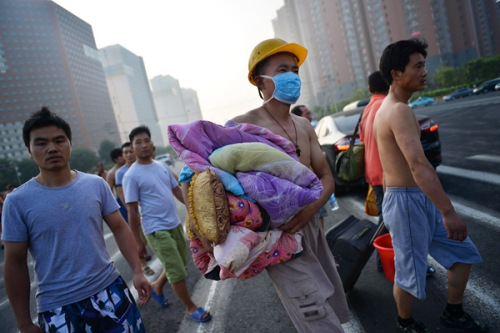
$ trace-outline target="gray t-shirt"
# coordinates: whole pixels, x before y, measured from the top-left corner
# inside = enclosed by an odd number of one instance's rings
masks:
[[[78,172],[76,178],[71,184],[56,188],[44,187],[33,178],[8,195],[5,202],[2,215],[3,225],[2,240],[14,242],[28,242],[29,250],[34,261],[35,277],[38,289],[36,293],[38,312],[43,312],[82,300],[95,294],[110,285],[119,275],[111,260],[106,248],[103,233],[103,217],[115,212],[119,207],[106,182],[99,176]]]
[[[125,164],[116,171],[115,176],[115,186],[122,186],[123,184],[123,178],[126,172],[127,172],[129,168],[130,167]]]
[[[180,220],[177,215],[175,203],[175,198],[171,190],[179,185],[166,164],[153,160],[152,164],[144,164],[134,163],[125,174],[123,181],[123,188],[126,203],[139,202],[142,219],[142,226],[145,234],[147,235],[160,230],[170,230],[175,228],[180,224]]]

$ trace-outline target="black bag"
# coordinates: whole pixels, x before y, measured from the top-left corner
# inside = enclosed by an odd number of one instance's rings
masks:
[[[335,162],[335,170],[337,177],[345,181],[355,181],[364,176],[364,169],[365,165],[364,160],[364,156],[365,148],[363,144],[354,146],[360,122],[363,113],[362,111],[357,123],[352,137],[350,143],[348,150],[340,152],[337,156]]]
[[[330,249],[334,257],[338,267],[338,271],[344,287],[344,291],[346,292],[352,289],[366,263],[374,251],[373,240],[381,234],[384,228],[383,222],[378,226],[367,220],[361,220],[351,215],[337,225],[328,230],[326,234],[326,238]]]

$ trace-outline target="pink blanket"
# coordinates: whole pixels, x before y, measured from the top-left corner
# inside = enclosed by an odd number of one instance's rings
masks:
[[[249,200],[240,198],[228,193],[228,198],[231,221],[231,229],[225,242],[214,247],[213,255],[205,251],[199,239],[191,239],[190,248],[196,266],[204,276],[216,267],[220,267],[219,278],[223,280],[230,278],[237,278],[244,280],[256,276],[267,267],[290,259],[293,255],[302,251],[299,234],[292,235],[279,230],[255,231],[263,225],[262,216],[257,205]]]

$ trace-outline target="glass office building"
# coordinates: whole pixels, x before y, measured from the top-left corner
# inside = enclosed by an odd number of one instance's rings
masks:
[[[106,139],[121,144],[100,58],[95,42],[91,26],[52,1],[42,0],[0,0],[0,141],[2,145],[0,157],[19,159],[27,156],[21,135],[22,124],[31,113],[45,106],[64,117],[71,125],[73,133],[73,148],[84,147],[97,151],[101,142]]]

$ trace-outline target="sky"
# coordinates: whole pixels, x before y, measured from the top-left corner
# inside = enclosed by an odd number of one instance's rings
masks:
[[[275,37],[271,21],[277,17],[276,11],[284,5],[284,0],[99,0],[52,0],[56,3],[92,26],[95,40],[98,48],[119,44],[135,54],[143,58],[149,80],[158,75],[170,75],[178,80],[182,88],[191,88],[197,92],[204,119],[222,124],[227,120],[259,106],[262,102],[258,96],[257,89],[247,81],[249,55],[256,44],[266,39]]]

